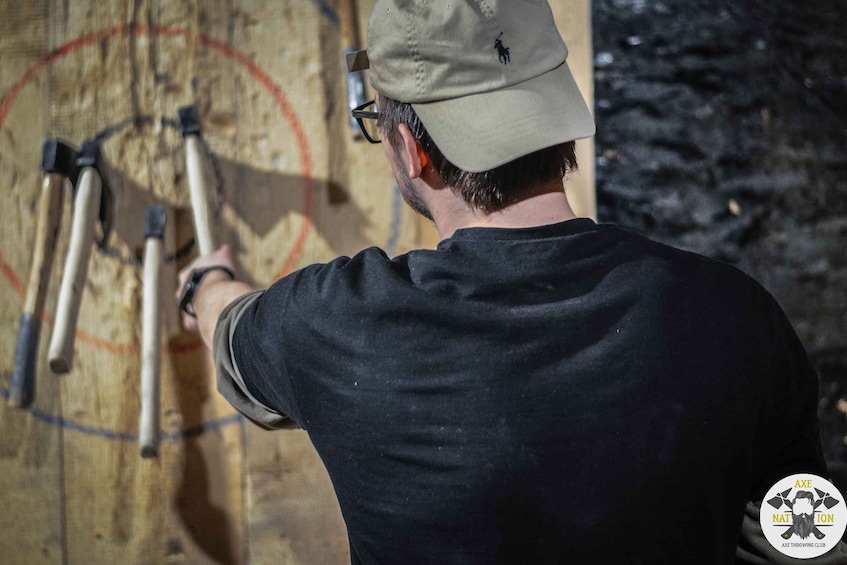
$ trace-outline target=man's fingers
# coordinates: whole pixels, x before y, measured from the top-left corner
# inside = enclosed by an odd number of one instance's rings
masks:
[[[214,266],[224,266],[237,273],[235,265],[234,254],[231,246],[224,245],[219,248],[210,254],[198,257],[178,272],[178,284],[175,296],[176,301],[179,302],[182,297],[185,287],[192,273],[196,270]],[[199,326],[196,319],[182,312],[182,324],[184,329],[188,331],[199,331]]]
[[[224,266],[237,273],[232,247],[228,245],[224,245],[208,255],[198,257],[185,267],[178,273],[178,287],[176,295],[177,301],[181,297],[183,289],[193,271],[207,267],[219,265]]]

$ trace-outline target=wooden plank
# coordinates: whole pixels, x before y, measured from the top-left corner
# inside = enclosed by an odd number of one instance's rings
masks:
[[[172,510],[165,517],[166,536],[162,538],[169,558],[177,562],[198,563],[244,563],[243,484],[243,449],[241,425],[225,425],[194,437],[189,437],[177,443],[171,443],[175,457],[162,459],[170,464],[170,480],[163,485],[167,494],[165,502]],[[213,371],[208,354],[201,349],[191,353],[170,357],[174,380],[170,383],[177,403],[169,409],[165,417],[170,419],[174,430],[190,429],[200,423],[228,422],[219,403],[223,401],[208,381]]]
[[[238,75],[239,143],[238,160],[244,191],[226,197],[238,200],[229,217],[241,245],[241,264],[260,285],[266,284],[283,270],[357,251],[385,234],[370,235],[362,229],[371,221],[382,224],[381,218],[364,209],[369,193],[359,192],[350,155],[367,149],[353,144],[344,114],[343,78],[337,26],[311,2],[266,3],[259,0],[240,0],[239,11],[250,16],[236,26],[234,43],[240,51],[248,54],[279,85],[281,98],[277,100],[248,76]],[[302,432],[268,432],[248,424],[246,431],[246,447],[248,556],[251,563],[349,563],[346,532],[329,478],[307,435]],[[344,197],[331,199],[330,185]],[[371,180],[371,193],[381,188]],[[304,228],[310,229],[303,245]],[[270,27],[255,22],[275,22]],[[311,196],[311,213],[307,200]]]
[[[578,86],[593,114],[593,51],[591,13],[591,0],[566,0],[550,2],[560,32],[568,47],[568,64],[574,76]],[[578,172],[566,180],[566,189],[570,203],[577,216],[592,218],[596,220],[596,198],[594,172],[594,138],[577,140],[576,151],[579,168]]]
[[[158,460],[140,460],[136,441],[139,389],[138,352],[140,273],[133,259],[143,236],[143,212],[149,202],[162,201],[171,206],[186,206],[181,139],[175,130],[157,125],[159,117],[175,118],[177,107],[195,101],[193,88],[218,79],[227,85],[225,58],[194,41],[198,33],[225,39],[231,14],[228,3],[204,3],[203,7],[151,1],[137,1],[83,2],[54,4],[55,46],[111,28],[119,32],[78,49],[54,65],[53,111],[60,131],[77,141],[131,116],[152,115],[154,123],[126,128],[103,144],[109,167],[107,174],[115,194],[115,230],[108,242],[113,254],[95,253],[83,301],[80,327],[87,339],[78,339],[74,371],[62,379],[62,403],[65,416],[90,430],[65,434],[65,505],[68,513],[66,562],[209,563],[241,563],[243,536],[241,476],[242,445],[240,425],[228,426],[181,441],[164,441]],[[170,356],[163,365],[163,408],[165,431],[171,434],[234,414],[214,391],[214,377],[206,354],[196,352]],[[174,25],[184,33],[156,34],[156,25]],[[181,347],[197,338],[189,336],[180,341]]]
[[[73,371],[61,379],[63,412],[72,421],[86,427],[87,432],[78,431],[65,433],[65,500],[68,538],[65,560],[72,563],[110,561],[135,557],[138,551],[132,527],[139,508],[156,502],[156,497],[141,488],[146,484],[133,460],[138,458],[134,443],[109,434],[133,434],[137,417],[137,367],[130,349],[138,342],[132,330],[136,312],[134,296],[138,289],[135,269],[96,252],[92,258],[78,327],[93,339],[84,341],[78,334]],[[137,100],[123,91],[130,82],[128,69],[129,43],[118,37],[100,39],[96,45],[82,46],[53,65],[52,107],[56,128],[62,135],[79,143],[105,127],[131,116]],[[64,4],[57,2],[53,6],[51,22],[55,47],[127,21],[129,6],[118,2]],[[121,165],[111,153],[110,144],[104,147],[108,161],[120,172]],[[115,192],[123,189],[103,173]]]
[[[345,526],[329,478],[306,433],[301,430],[271,433],[252,426],[247,430],[248,460],[247,500],[248,504],[249,554],[251,563],[293,565],[319,563],[328,565],[349,563],[350,558]]]
[[[237,243],[228,236],[222,221],[222,210],[227,203],[222,168],[227,156],[236,155],[236,64],[222,49],[232,43],[234,22],[238,15],[231,0],[215,0],[194,4],[176,4],[164,1],[157,2],[159,24],[187,29],[192,35],[161,41],[158,51],[161,69],[155,73],[161,78],[157,87],[156,105],[169,115],[175,115],[178,107],[192,103],[197,107],[211,159],[207,161],[215,226],[222,242]],[[186,562],[201,562],[244,563],[245,557],[243,476],[244,458],[243,426],[229,424],[183,441],[178,470],[174,470],[171,494],[177,512],[169,516],[170,528],[181,529],[188,537],[178,537]],[[183,430],[200,424],[232,421],[236,411],[216,392],[215,374],[210,355],[204,349],[185,354],[172,353],[168,358],[172,372],[175,397],[171,412],[181,417]],[[179,159],[172,172],[169,165],[160,166],[161,185],[175,190],[162,195],[169,201],[186,208],[190,205],[184,171],[182,143],[178,141]],[[191,225],[187,211],[177,215],[177,241],[185,242]],[[179,557],[172,539],[172,558]],[[190,341],[197,336],[182,336]]]
[[[23,307],[23,287],[28,278],[35,232],[40,176],[38,169],[42,137],[50,130],[48,107],[48,83],[45,73],[37,73],[25,86],[20,82],[28,70],[49,51],[46,0],[19,4],[15,10],[7,10],[0,22],[0,106],[3,110],[4,123],[0,129],[0,177],[4,191],[3,220],[0,224],[0,259],[4,264],[4,275],[0,280],[0,321],[4,330],[0,335],[0,385],[5,396],[8,391],[20,315]],[[0,553],[5,564],[62,564],[63,549],[62,468],[62,429],[33,414],[56,414],[60,409],[57,383],[46,365],[46,351],[49,325],[42,328],[38,360],[36,400],[30,411],[9,408],[5,401],[0,402],[0,488],[3,495],[4,510],[0,517]],[[53,290],[59,283],[54,270],[51,282]],[[12,89],[16,83],[23,86],[16,94]],[[56,302],[48,299],[48,309]]]
[[[26,274],[38,187],[37,159],[42,134],[55,133],[77,144],[106,127],[131,117],[146,119],[115,134],[103,145],[109,168],[105,174],[115,193],[115,228],[108,241],[110,253],[95,252],[84,296],[73,372],[57,381],[42,362],[37,405],[43,420],[0,406],[0,463],[8,510],[0,520],[0,549],[22,562],[252,563],[345,563],[349,558],[344,526],[327,474],[304,432],[270,433],[233,423],[233,411],[215,391],[210,361],[192,335],[179,335],[163,363],[162,405],[165,436],[158,459],[141,460],[137,452],[140,274],[135,258],[143,239],[143,216],[147,203],[162,202],[171,210],[188,208],[181,140],[174,128],[160,123],[160,117],[174,118],[177,106],[196,103],[211,152],[222,241],[234,244],[247,277],[260,286],[296,267],[377,245],[397,254],[426,242],[426,231],[399,198],[381,148],[353,140],[348,129],[338,21],[321,3],[224,0],[178,4],[163,0],[42,0],[25,5],[0,24],[0,93],[6,93],[33,62],[54,48],[65,47],[24,89],[0,132],[0,179],[9,189],[12,214],[0,225],[7,271]],[[0,340],[1,369],[8,383],[20,301],[19,289],[8,278],[0,287],[0,319],[6,322]],[[186,241],[191,220],[178,210],[170,246]],[[358,0],[360,29],[363,33],[374,0]],[[62,264],[58,259],[47,307],[52,312]],[[63,244],[67,235],[70,205],[65,210]]]
[[[398,232],[407,218],[394,202],[394,180],[380,147],[369,143],[349,127],[349,112],[347,101],[346,67],[342,54],[352,37],[363,43],[372,0],[341,0],[336,3],[340,11],[338,19],[333,19],[323,14],[319,14],[320,52],[320,75],[327,118],[321,130],[328,156],[320,158],[319,167],[325,170],[330,184],[328,206],[321,201],[317,211],[318,232],[331,248],[327,254],[352,254],[367,246],[377,245],[394,254],[404,243],[403,234]],[[373,93],[365,78],[365,100],[373,99]],[[343,193],[343,202],[333,195]],[[341,231],[332,227],[343,226]]]
[[[416,230],[404,230],[403,226],[413,227],[417,217],[400,199],[396,182],[380,146],[369,143],[362,139],[355,142],[346,127],[348,111],[343,103],[344,120],[330,122],[327,132],[328,139],[343,138],[347,146],[347,166],[349,170],[349,189],[352,196],[352,207],[341,210],[348,229],[341,252],[346,253],[371,245],[379,246],[394,254],[416,247]],[[334,53],[326,53],[323,60],[324,72],[329,79],[334,78],[340,89],[342,98],[326,101],[330,104],[346,99],[345,66],[339,62],[337,68],[335,61],[341,57],[340,49]],[[367,23],[376,0],[356,0],[351,3],[357,10],[355,15],[358,23],[358,34],[362,42],[366,41]],[[372,99],[374,95],[365,72],[366,99]],[[357,233],[365,237],[363,241],[348,237]],[[358,249],[350,247],[359,244]],[[340,67],[338,75],[335,69]]]

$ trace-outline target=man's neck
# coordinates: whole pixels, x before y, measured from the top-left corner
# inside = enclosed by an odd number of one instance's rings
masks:
[[[564,191],[560,189],[555,191],[545,192],[518,202],[500,211],[488,214],[469,208],[461,199],[457,198],[449,190],[445,191],[455,198],[445,198],[431,204],[430,208],[440,239],[450,238],[457,229],[476,227],[501,228],[526,228],[553,224],[573,219],[576,217],[570,206]]]

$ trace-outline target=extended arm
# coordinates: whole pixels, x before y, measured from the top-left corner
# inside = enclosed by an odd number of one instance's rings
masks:
[[[199,331],[206,346],[211,350],[213,346],[214,335],[220,315],[227,306],[240,297],[254,290],[249,284],[236,280],[232,280],[228,274],[221,270],[208,271],[201,281],[192,303],[196,318],[183,314],[183,324],[186,329],[192,331]],[[187,282],[194,271],[212,266],[223,266],[235,273],[236,269],[232,249],[225,245],[212,253],[198,258],[182,270],[179,275],[179,283],[178,299],[182,292]]]
[[[288,416],[258,400],[251,392],[236,364],[230,342],[232,332],[236,325],[240,311],[261,294],[245,283],[232,279],[225,270],[210,270],[203,276],[195,292],[192,304],[196,318],[183,314],[183,325],[189,331],[199,331],[207,348],[214,353],[217,389],[236,409],[256,424],[266,429],[289,429],[297,426]],[[214,252],[197,259],[180,272],[178,299],[182,296],[183,290],[193,273],[214,266],[223,267],[237,274],[231,247],[223,246]],[[254,293],[253,298],[245,296]],[[227,309],[231,304],[234,309]],[[238,304],[232,304],[242,299]]]

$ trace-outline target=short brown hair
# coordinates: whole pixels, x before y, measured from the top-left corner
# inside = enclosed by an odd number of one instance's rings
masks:
[[[539,150],[488,171],[473,173],[456,167],[443,155],[426,130],[411,104],[399,102],[380,93],[378,127],[395,151],[399,150],[401,143],[398,127],[400,123],[405,124],[426,153],[443,183],[448,186],[470,206],[487,214],[495,212],[539,193],[539,188],[546,183],[563,178],[566,173],[576,170],[575,142],[571,141]]]

